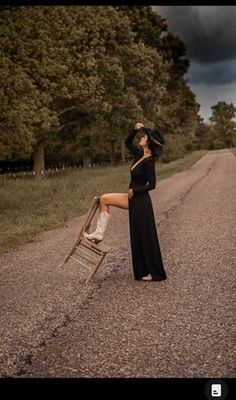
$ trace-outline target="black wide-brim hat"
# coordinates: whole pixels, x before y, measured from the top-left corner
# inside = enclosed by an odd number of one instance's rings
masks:
[[[149,139],[149,146],[153,153],[155,157],[160,157],[163,151],[163,146],[165,141],[164,138],[161,133],[157,130],[145,129],[145,131]]]

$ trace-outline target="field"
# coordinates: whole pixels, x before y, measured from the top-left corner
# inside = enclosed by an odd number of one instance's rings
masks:
[[[0,184],[0,211],[1,215],[0,226],[0,251],[2,252],[18,244],[22,244],[33,239],[34,235],[47,230],[64,225],[68,220],[86,213],[93,197],[104,193],[115,192],[128,192],[130,177],[129,169],[131,164],[131,160],[122,165],[114,166],[107,166],[76,169],[77,170],[70,169],[53,174],[40,179],[28,178],[22,179],[18,178],[9,180],[1,177]],[[208,152],[205,150],[192,152],[184,157],[166,164],[157,162],[156,165],[157,181],[167,177],[190,167]]]

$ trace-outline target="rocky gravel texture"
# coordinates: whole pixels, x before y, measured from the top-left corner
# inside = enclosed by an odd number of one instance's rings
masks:
[[[211,151],[189,169],[157,182],[157,187],[149,193],[152,199],[163,260],[168,279],[161,282],[138,282],[133,279],[127,210],[110,207],[111,218],[102,245],[111,248],[90,285],[85,286],[80,266],[71,259],[63,268],[58,267],[72,246],[85,216],[72,220],[63,228],[52,230],[38,236],[31,243],[21,246],[0,256],[0,377],[212,377],[235,377],[235,282],[236,248],[236,157],[228,150]],[[96,227],[97,214],[90,228]]]

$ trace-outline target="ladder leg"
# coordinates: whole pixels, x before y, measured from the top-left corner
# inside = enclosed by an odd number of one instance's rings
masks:
[[[60,268],[62,268],[67,262],[72,254],[75,252],[77,244],[79,241],[78,239],[75,244],[68,254],[60,265]]]
[[[101,264],[106,254],[107,253],[104,253],[98,264],[97,264],[91,272],[87,279],[85,283],[88,284],[88,283],[93,277]]]
[[[82,240],[83,233],[89,229],[90,224],[95,214],[100,203],[100,198],[99,196],[95,196],[86,215],[84,223],[81,229],[80,230],[76,241],[72,248],[59,267],[63,267],[72,256],[73,259],[72,255],[78,248]],[[104,258],[107,253],[107,250],[102,250],[98,247],[89,241],[86,240],[86,238],[83,238],[84,242],[86,242],[89,244],[89,248],[98,254],[100,258],[99,260],[90,273],[88,277],[85,282],[87,284],[89,283],[95,274],[102,262]],[[83,266],[86,267],[86,265]]]
[[[72,248],[69,252],[67,256],[66,256],[64,260],[61,264],[60,267],[62,268],[66,263],[69,259],[70,257],[75,251],[81,239],[82,233],[83,235],[83,229],[85,228],[81,228],[81,231],[80,229],[79,235],[75,243]]]
[[[78,238],[72,248],[68,254],[65,258],[63,262],[60,264],[60,268],[62,268],[66,263],[69,259],[71,255],[75,252],[76,248],[79,243],[81,239],[81,237],[88,224],[90,224],[91,221],[97,209],[100,202],[100,198],[99,196],[95,196],[86,215],[85,221],[83,225],[83,226],[79,232]]]
[[[88,216],[85,223],[84,222],[84,227],[83,231],[87,232],[90,226],[90,224],[96,212],[98,207],[99,207],[100,201],[100,197],[95,197],[93,202],[89,210],[88,215]]]

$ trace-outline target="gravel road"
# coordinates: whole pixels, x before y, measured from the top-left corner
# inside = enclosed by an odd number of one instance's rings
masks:
[[[149,192],[152,199],[163,260],[168,279],[161,282],[138,282],[133,279],[127,210],[110,207],[111,218],[103,244],[110,249],[90,286],[85,286],[78,264],[71,260],[60,270],[59,265],[72,246],[85,216],[74,219],[63,228],[52,230],[37,236],[32,242],[18,247],[0,256],[0,377],[214,377],[235,377],[235,347],[234,334],[235,312],[236,220],[236,157],[226,149],[210,151],[189,169],[158,182],[155,190]],[[95,227],[96,217],[91,227]]]

